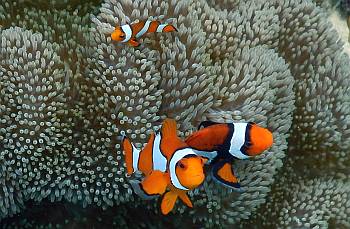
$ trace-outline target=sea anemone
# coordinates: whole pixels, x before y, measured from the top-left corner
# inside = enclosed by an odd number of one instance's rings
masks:
[[[327,225],[328,219],[337,219],[340,225],[347,225],[347,201],[338,201],[340,195],[348,195],[348,182],[341,180],[348,175],[350,140],[350,80],[349,57],[342,52],[342,43],[327,20],[326,13],[310,1],[295,0],[277,1],[200,0],[196,1],[155,1],[105,0],[92,20],[83,10],[50,9],[35,10],[26,3],[21,10],[17,2],[6,1],[0,5],[0,19],[3,27],[0,31],[2,40],[0,77],[0,90],[4,97],[0,104],[1,180],[3,194],[0,217],[5,218],[19,212],[31,203],[61,202],[86,208],[76,208],[76,214],[88,214],[89,209],[99,208],[117,211],[115,220],[128,225],[130,217],[137,215],[141,219],[149,218],[161,225],[177,225],[181,222],[192,223],[197,226],[232,225],[251,226],[264,219],[263,226],[292,226]],[[184,137],[190,134],[200,122],[207,119],[220,122],[253,121],[272,130],[275,141],[273,147],[262,155],[247,161],[235,161],[233,166],[245,190],[241,195],[214,183],[208,176],[203,185],[190,194],[195,207],[189,210],[179,205],[172,216],[165,219],[159,216],[155,201],[144,202],[134,195],[128,182],[118,136],[125,132],[139,148],[147,142],[150,132],[159,129],[160,121],[166,117],[174,118],[179,124],[180,135]],[[170,20],[179,29],[178,33],[158,34],[150,35],[141,40],[141,47],[137,49],[111,41],[110,35],[115,25],[144,19]],[[304,210],[301,200],[308,200],[313,208],[319,206],[316,192],[322,202],[330,192],[335,194],[334,201],[343,210],[339,213],[332,210],[332,201],[326,202],[317,217]],[[134,227],[147,227],[147,222],[140,220]],[[288,191],[293,188],[297,191],[289,196]],[[36,219],[25,213],[29,217],[27,223]],[[85,217],[72,217],[75,222]],[[323,189],[327,183],[331,192]],[[278,203],[285,198],[289,203]]]

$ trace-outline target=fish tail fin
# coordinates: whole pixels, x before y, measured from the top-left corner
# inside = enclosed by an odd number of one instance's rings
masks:
[[[133,160],[133,155],[135,154],[139,154],[140,152],[140,150],[135,147],[126,136],[124,136],[122,142],[122,147],[124,152],[126,165],[127,170],[127,174],[131,175],[134,171]]]
[[[176,121],[173,119],[167,119],[169,118],[165,119],[162,125],[161,131],[164,136],[177,136],[177,130]]]
[[[173,31],[177,32],[178,30],[172,25],[168,25],[170,24],[166,25],[163,29],[162,32],[175,32]]]

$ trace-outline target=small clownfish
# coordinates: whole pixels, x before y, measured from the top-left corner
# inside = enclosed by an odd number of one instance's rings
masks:
[[[174,26],[167,23],[163,24],[156,20],[152,21],[148,20],[144,20],[136,23],[130,24],[132,25],[127,24],[120,26],[116,26],[114,32],[112,32],[111,37],[113,41],[128,42],[131,46],[135,47],[139,47],[140,43],[137,39],[144,35],[144,34],[156,32],[170,32],[177,31],[177,30]]]
[[[203,169],[206,159],[199,156],[181,140],[177,137],[176,128],[176,121],[167,118],[162,125],[160,133],[156,134],[152,133],[148,142],[142,151],[138,149],[124,136],[122,144],[125,155],[125,159],[127,170],[127,174],[131,174],[137,171],[141,171],[145,176],[142,182],[135,180],[129,180],[136,194],[145,199],[151,199],[160,195],[164,194],[161,204],[161,212],[165,215],[169,213],[173,208],[178,197],[189,207],[193,207],[191,201],[187,195],[187,191],[194,189],[204,181],[205,177]]]
[[[273,135],[269,130],[251,122],[245,123],[217,123],[209,121],[204,121],[199,126],[199,130],[195,132],[186,139],[185,143],[195,150],[198,154],[209,159],[209,164],[212,164],[211,175],[215,181],[225,186],[239,191],[243,191],[240,186],[239,182],[232,169],[232,161],[235,159],[246,159],[260,154],[265,150],[271,147],[273,143]],[[204,128],[200,129],[203,125]]]

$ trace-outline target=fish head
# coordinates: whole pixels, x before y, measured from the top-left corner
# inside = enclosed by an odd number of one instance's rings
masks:
[[[189,189],[193,189],[200,185],[204,180],[205,178],[204,169],[203,169],[205,162],[206,164],[207,159],[204,158],[197,155],[187,155],[187,156],[178,161],[176,165],[176,173],[179,180],[182,185]]]
[[[254,123],[250,123],[251,127],[249,133],[249,146],[248,146],[246,151],[249,156],[253,156],[261,154],[264,151],[271,147],[273,143],[273,136],[272,132],[267,129],[260,126]]]
[[[120,26],[118,26],[118,28],[117,26],[113,32],[112,32],[111,36],[112,40],[117,41],[123,41],[125,38],[125,34]]]

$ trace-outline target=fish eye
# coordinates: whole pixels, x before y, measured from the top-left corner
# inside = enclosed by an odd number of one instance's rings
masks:
[[[185,165],[181,162],[179,162],[179,167],[183,169],[185,168]]]
[[[125,38],[125,35],[120,35],[120,38]]]

